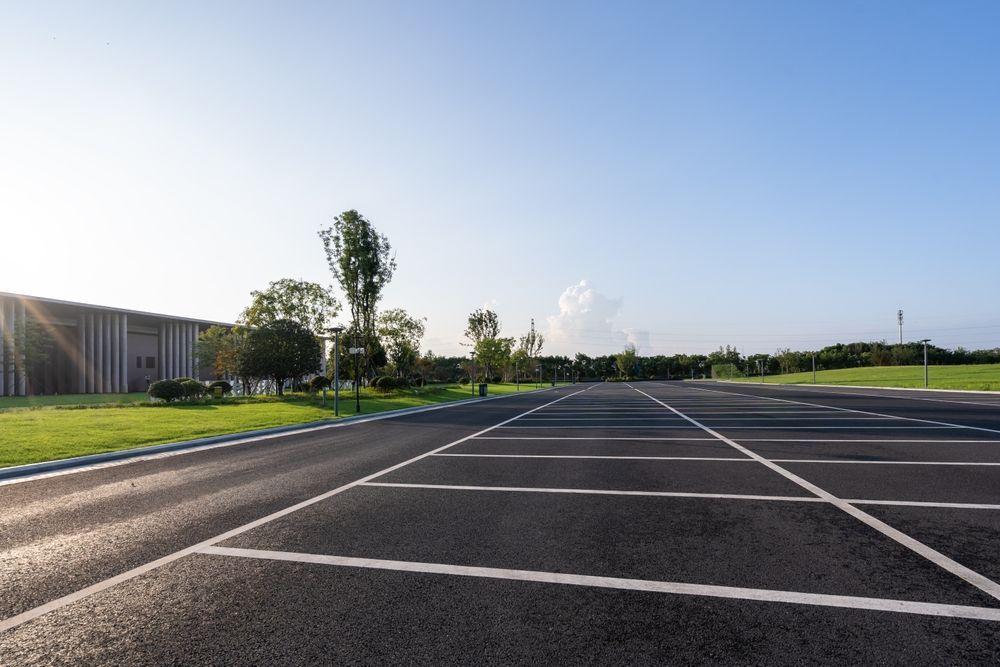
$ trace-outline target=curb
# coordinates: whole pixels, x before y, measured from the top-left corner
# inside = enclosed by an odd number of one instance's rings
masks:
[[[985,390],[939,389],[927,388],[880,386],[837,384],[809,383],[777,383],[743,382],[727,380],[709,380],[715,382],[736,385],[782,387],[820,387],[846,389],[865,389],[920,392],[1000,396],[1000,390],[989,391]]]
[[[0,482],[43,474],[82,469],[100,464],[140,459],[157,455],[209,447],[301,432],[348,426],[353,424],[393,418],[419,413],[547,391],[552,388],[543,388],[516,393],[483,398],[479,397],[353,416],[336,419],[329,419],[258,429],[171,443],[143,446],[129,449],[16,466],[0,468]]]

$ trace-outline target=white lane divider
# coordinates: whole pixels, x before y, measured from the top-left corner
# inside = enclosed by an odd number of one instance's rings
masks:
[[[744,447],[737,442],[704,425],[668,404],[632,386],[634,390],[661,405],[746,455],[751,457],[784,477],[893,540],[911,550],[997,599],[1000,600],[1000,584],[961,564],[847,502],[775,463]]]
[[[481,578],[670,594],[844,608],[991,621],[1000,621],[1000,609],[877,598],[808,593],[789,591],[636,579],[512,569],[376,559],[219,547],[211,546],[203,549],[202,554],[353,568],[361,568],[413,573]]]
[[[34,619],[171,563],[215,544],[276,520],[350,489],[491,431],[498,427],[588,390],[594,385],[585,389],[566,395],[457,440],[339,487],[223,533],[214,537],[99,582],[72,593],[62,596],[47,603],[0,621],[0,634]]]

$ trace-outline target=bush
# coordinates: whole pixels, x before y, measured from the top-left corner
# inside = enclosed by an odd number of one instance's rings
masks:
[[[460,381],[461,384],[464,385],[468,385],[469,383],[469,378],[467,377],[463,377]]]
[[[183,385],[186,382],[191,381],[195,381],[193,378],[184,376],[182,377],[173,378],[173,380]]]
[[[231,383],[222,380],[218,380],[210,383],[208,387],[209,392],[214,393],[216,388],[222,388],[222,395],[229,395],[233,392],[233,387]]]
[[[183,395],[185,399],[197,398],[202,396],[207,392],[207,388],[201,382],[191,379],[187,379],[179,383],[182,389]]]
[[[309,384],[312,391],[317,392],[330,387],[330,379],[322,375],[312,378]]]
[[[388,376],[383,376],[373,379],[372,386],[381,393],[389,393],[395,390],[408,388],[409,384],[407,380]]]
[[[158,381],[151,384],[148,390],[148,394],[152,398],[163,400],[169,402],[182,398],[184,395],[184,389],[181,384],[175,380],[168,379]]]

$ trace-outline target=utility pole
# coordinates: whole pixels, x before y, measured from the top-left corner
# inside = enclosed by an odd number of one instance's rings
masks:
[[[336,326],[331,329],[335,336],[334,374],[334,398],[335,416],[339,416],[339,390],[340,386],[339,379],[339,336],[344,331],[344,327]]]
[[[899,332],[899,344],[902,345],[903,343],[903,335],[902,330],[904,318],[904,314],[902,309],[899,309],[897,313],[898,326]]]
[[[931,339],[923,339],[919,342],[923,343],[924,349],[924,389],[928,388],[929,384],[928,369],[928,344]]]

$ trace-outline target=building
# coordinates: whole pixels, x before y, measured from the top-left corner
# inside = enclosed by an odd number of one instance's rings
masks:
[[[183,377],[210,379],[211,369],[196,368],[194,350],[199,334],[214,324],[231,328],[232,324],[122,309],[0,292],[0,396],[91,393],[121,393],[131,391],[145,391],[150,383],[160,379]],[[26,339],[46,341],[46,354],[34,356]]]

